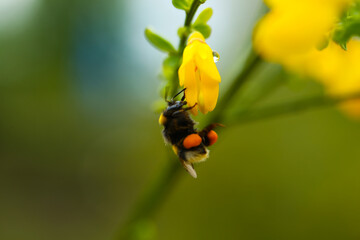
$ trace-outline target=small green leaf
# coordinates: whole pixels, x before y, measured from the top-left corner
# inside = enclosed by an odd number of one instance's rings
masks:
[[[188,29],[187,27],[180,27],[177,32],[178,36],[181,38],[185,33]]]
[[[169,55],[163,62],[162,71],[163,75],[166,79],[171,80],[173,77],[174,73],[178,67],[179,65],[180,57],[177,55]]]
[[[180,38],[181,38],[185,36],[187,37],[192,31],[191,27],[181,27],[179,28],[177,33]]]
[[[193,27],[195,30],[200,32],[204,37],[204,38],[208,38],[210,36],[211,32],[211,27],[209,25],[205,24],[201,24],[197,25],[193,26]]]
[[[360,35],[360,2],[356,2],[351,5],[351,6],[344,14],[341,18],[333,33],[333,37],[332,38],[334,42],[335,42],[341,47],[345,50],[347,50],[347,43],[351,38],[356,36],[359,37]]]
[[[172,3],[174,7],[182,10],[189,11],[189,10],[191,6],[192,1],[190,0],[172,0]]]
[[[173,53],[176,52],[176,51],[173,45],[167,40],[155,33],[151,30],[148,28],[146,28],[145,31],[145,35],[147,40],[156,48],[162,51],[167,52]]]
[[[346,50],[346,45],[347,43],[352,37],[356,36],[360,36],[360,21],[357,22],[353,21],[349,23],[347,23],[347,24],[337,28],[334,32],[333,35],[333,41],[334,41],[338,44],[345,50]]]
[[[196,26],[194,25],[199,25],[206,24],[209,20],[211,17],[213,13],[213,10],[211,8],[207,8],[203,10],[199,15],[195,21],[193,25]]]
[[[176,68],[178,65],[180,58],[178,55],[169,55],[163,62],[163,66],[174,68]]]
[[[342,43],[340,43],[340,45],[343,50],[347,51],[347,45],[346,44],[348,43],[344,42]]]

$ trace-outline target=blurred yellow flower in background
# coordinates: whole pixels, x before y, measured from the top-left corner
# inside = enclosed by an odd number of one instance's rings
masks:
[[[261,21],[256,28],[254,34],[254,47],[264,58],[268,60],[282,63],[286,65],[287,59],[304,53],[312,49],[323,40],[324,37],[330,32],[349,1],[347,0],[304,0],[300,1],[288,0],[266,0],[271,10]]]
[[[221,82],[221,78],[214,61],[212,49],[205,43],[205,40],[202,34],[198,32],[195,32],[189,36],[188,42],[183,54],[183,60],[178,72],[179,76],[180,86],[184,86],[186,88],[185,92],[186,100],[189,106],[193,106],[197,104],[193,109],[191,109],[192,114],[197,115],[199,109],[204,115],[215,108],[217,102],[219,90],[219,83]]]
[[[335,96],[349,95],[360,91],[360,40],[351,39],[347,44],[347,51],[345,51],[338,45],[333,42],[330,42],[328,47],[322,51],[312,51],[309,55],[309,61],[304,65],[308,72],[308,75],[315,78],[324,84],[328,93]],[[341,104],[341,108],[350,115],[359,118],[360,116],[360,100],[352,100]]]
[[[324,84],[326,91],[330,94],[336,96],[344,95],[354,93],[360,91],[360,70],[359,66],[360,58],[360,41],[355,39],[350,40],[347,45],[347,51],[345,51],[337,44],[330,40],[328,46],[322,50],[319,50],[329,38],[337,25],[339,19],[346,9],[352,3],[356,1],[348,0],[305,0],[301,1],[287,0],[267,0],[266,3],[271,9],[258,24],[254,31],[253,42],[255,50],[266,60],[282,64],[286,69],[312,77]],[[360,116],[360,101],[348,101],[342,105],[343,109],[352,115]]]

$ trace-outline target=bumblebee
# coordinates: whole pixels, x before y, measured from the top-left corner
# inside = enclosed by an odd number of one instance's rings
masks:
[[[165,142],[172,145],[173,150],[186,170],[187,170],[192,177],[197,178],[196,172],[193,166],[194,163],[205,161],[209,155],[209,151],[207,147],[215,143],[218,137],[216,133],[213,129],[217,126],[221,126],[221,124],[211,124],[203,129],[202,131],[198,131],[194,126],[196,124],[191,118],[188,111],[197,105],[186,107],[187,103],[185,100],[185,93],[180,101],[173,100],[180,94],[186,90],[185,88],[178,93],[168,102],[167,100],[168,106],[162,113],[159,118],[159,124],[165,126],[162,132]]]

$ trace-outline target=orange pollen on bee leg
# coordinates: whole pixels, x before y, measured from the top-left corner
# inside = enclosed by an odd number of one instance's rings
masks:
[[[200,145],[202,141],[201,137],[197,134],[191,134],[189,135],[185,138],[183,142],[183,146],[187,149],[189,149],[193,147],[199,146]]]
[[[217,141],[218,137],[217,133],[215,131],[211,130],[207,135],[207,136],[209,140],[209,145],[212,145]]]

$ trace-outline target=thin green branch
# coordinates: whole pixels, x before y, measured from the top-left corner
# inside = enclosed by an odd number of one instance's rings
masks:
[[[180,164],[176,157],[172,154],[167,164],[161,172],[161,173],[157,178],[148,188],[145,194],[141,197],[139,202],[135,205],[127,220],[122,227],[117,238],[115,239],[136,239],[136,228],[138,223],[145,221],[152,216],[155,211],[160,207],[166,196],[170,192],[171,188],[175,183],[181,168]]]
[[[190,27],[192,21],[197,10],[202,3],[198,0],[194,0],[193,4],[192,4],[190,9],[186,14],[185,22],[184,23],[184,27],[188,28],[189,27]],[[184,49],[186,45],[186,41],[189,35],[190,34],[186,31],[185,31],[180,40],[179,46],[178,49],[178,53],[182,56]]]
[[[250,75],[254,69],[255,68],[262,62],[261,58],[254,52],[251,49],[251,51],[245,62],[244,66],[232,82],[225,93],[221,95],[223,96],[219,101],[215,109],[208,119],[207,124],[215,122],[221,122],[223,117],[223,114],[222,114],[224,110],[227,106],[233,99],[241,88],[249,78]]]
[[[231,120],[227,123],[234,124],[238,124],[242,123],[253,122],[262,120],[283,115],[290,114],[316,108],[332,106],[351,100],[360,99],[360,92],[344,96],[337,97],[323,96],[317,96],[304,99],[296,100],[289,102],[272,106],[269,106],[238,113],[232,115]]]
[[[197,10],[202,3],[200,0],[194,0],[188,12],[186,12],[186,16],[185,20],[184,25],[183,27],[188,28],[191,26],[191,23]],[[171,82],[171,87],[169,93],[170,96],[173,96],[178,90],[179,86],[178,71],[180,67],[180,62],[179,62],[173,75]],[[186,46],[186,41],[189,36],[189,31],[185,31],[180,38],[180,40],[177,52],[179,59],[181,59],[183,55],[183,52]]]

